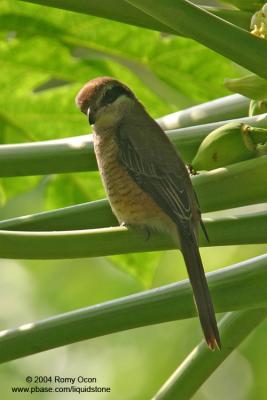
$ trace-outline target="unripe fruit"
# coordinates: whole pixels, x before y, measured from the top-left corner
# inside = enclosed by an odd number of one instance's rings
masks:
[[[256,144],[254,144],[251,138],[248,125],[237,122],[231,122],[211,132],[202,142],[194,159],[193,158],[192,165],[194,170],[209,170],[221,167],[248,159],[254,157],[256,154]]]
[[[257,147],[257,151],[259,155],[267,155],[267,141],[263,144],[259,144]]]

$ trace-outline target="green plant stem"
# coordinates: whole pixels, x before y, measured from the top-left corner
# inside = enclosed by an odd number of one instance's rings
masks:
[[[73,172],[91,170],[96,170],[97,166],[93,148],[93,144],[91,135],[84,135],[76,137],[38,142],[18,144],[4,145],[0,146],[0,176],[10,177],[15,176],[36,175],[66,172]]]
[[[5,177],[59,173],[83,171],[95,171],[97,167],[91,135],[85,135],[71,138],[29,143],[5,145],[0,146],[0,176]],[[168,136],[179,151],[185,162],[190,162],[194,156],[202,140],[213,130],[229,122],[229,120],[206,124],[167,131]],[[263,114],[258,116],[235,119],[247,124],[259,127],[267,127],[267,114]]]
[[[173,33],[177,34],[177,32],[152,17],[137,9],[123,0],[114,0],[111,8],[110,4],[110,0],[102,0],[99,2],[92,0],[74,0],[76,1],[68,0],[26,0],[27,2],[39,4],[44,6],[53,7],[95,16],[109,19],[129,24],[156,30],[162,32]]]
[[[267,78],[266,60],[267,52],[267,42],[252,35],[248,32],[218,17],[186,0],[181,0],[178,2],[175,0],[127,0],[127,2],[174,30],[194,39],[260,76]]]
[[[261,309],[247,310],[227,313],[219,322],[219,327],[221,338],[223,345],[221,351],[214,351],[212,354],[203,341],[191,352],[153,398],[153,400],[170,400],[174,399],[187,400],[191,398],[201,386],[222,363],[240,344],[257,326],[265,320],[267,316],[267,308],[259,308]]]
[[[38,213],[9,219],[0,221],[0,230],[29,231],[55,231],[76,230],[101,228],[113,226],[117,226],[118,222],[112,212],[107,199],[95,201],[57,209],[51,211]]]
[[[127,253],[132,252],[141,252],[172,249],[176,248],[171,239],[166,235],[153,233],[148,241],[145,232],[138,232],[134,230],[128,230],[123,227],[108,228],[92,229],[51,232],[14,231],[4,230],[0,231],[0,257],[4,258],[21,259],[63,259],[72,258],[93,257]],[[216,246],[240,244],[266,243],[267,212],[259,212],[257,213],[206,220],[205,223],[210,239],[208,244],[202,233],[200,237],[200,245],[205,246]]]
[[[231,165],[226,168],[222,168],[214,170],[192,177],[192,182],[197,193],[200,203],[202,212],[209,212],[224,209],[238,207],[252,204],[263,203],[267,201],[267,195],[266,191],[267,183],[267,156],[263,156],[258,158]],[[22,231],[20,230],[45,231],[57,230],[57,231],[100,228],[117,225],[117,221],[111,211],[109,204],[107,200],[100,200],[46,212],[4,220],[0,222],[0,229],[6,230]]]
[[[249,0],[223,0],[224,3],[227,3],[235,6],[242,10],[257,11],[259,10],[261,6],[265,3],[265,0],[255,0],[257,1]]]
[[[109,334],[116,332],[168,321],[189,318],[196,315],[190,284],[187,280],[115,300],[63,314],[45,320],[27,324],[14,329],[10,329],[0,332],[0,362],[4,362],[83,340]],[[251,308],[267,307],[266,290],[267,268],[267,254],[206,275],[217,312],[223,312]]]
[[[214,122],[243,117],[247,116],[249,107],[250,100],[247,98],[238,94],[234,94],[220,98],[207,102],[176,112],[170,114],[157,119],[157,121],[162,128],[162,129],[167,130],[182,128],[187,127]]]
[[[145,13],[122,0],[117,0],[112,2],[112,7],[110,7],[110,0],[103,0],[100,2],[96,2],[92,0],[77,0],[73,1],[69,0],[25,0],[28,2],[35,3],[46,6],[58,8],[96,16],[113,20],[137,26],[177,35],[177,30],[175,30],[155,19]],[[212,7],[214,8],[209,8],[209,11],[235,24],[245,28],[249,26],[248,22],[250,14],[245,12],[241,13],[235,10],[221,10],[223,9]]]
[[[249,30],[252,14],[251,12],[237,10],[231,9],[227,9],[212,7],[203,7],[203,8],[217,16],[238,26],[246,30]]]
[[[243,206],[251,204],[263,203],[267,201],[267,156],[264,156],[230,165],[226,167],[206,172],[196,176],[193,180],[193,184],[196,190],[200,204],[204,206],[204,211],[217,211],[217,210]]]

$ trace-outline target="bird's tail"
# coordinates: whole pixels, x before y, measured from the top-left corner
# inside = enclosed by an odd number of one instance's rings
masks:
[[[197,242],[194,235],[189,238],[180,238],[181,248],[187,269],[189,277],[192,287],[195,301],[198,312],[201,325],[207,343],[210,349],[221,348],[220,338],[213,306],[201,259]]]

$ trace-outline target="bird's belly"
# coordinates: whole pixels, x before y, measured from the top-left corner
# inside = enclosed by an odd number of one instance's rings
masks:
[[[130,224],[144,224],[146,220],[157,217],[160,211],[154,201],[147,196],[145,192],[138,187],[126,171],[114,165],[112,170],[115,172],[115,176],[109,177],[109,174],[103,174],[106,188],[112,208],[117,217],[120,222],[124,222]]]
[[[125,169],[120,164],[117,160],[118,151],[116,143],[111,138],[104,140],[95,136],[94,141],[95,152],[102,180],[108,197],[113,211],[120,223],[125,223],[131,225],[147,225],[159,230],[166,230],[166,225],[170,223],[173,224],[170,219],[159,207],[152,198],[137,185]]]

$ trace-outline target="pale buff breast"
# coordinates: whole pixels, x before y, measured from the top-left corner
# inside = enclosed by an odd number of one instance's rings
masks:
[[[103,183],[113,211],[120,223],[123,222],[130,225],[147,225],[159,230],[169,230],[167,226],[174,225],[168,216],[164,214],[157,204],[138,186],[128,174],[126,170],[121,166],[117,160],[118,148],[111,134],[103,135],[94,134],[94,147],[99,169]]]

